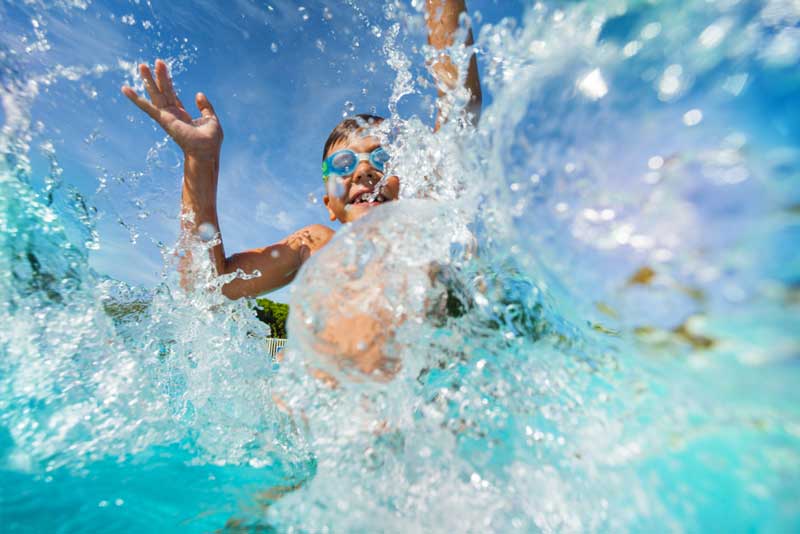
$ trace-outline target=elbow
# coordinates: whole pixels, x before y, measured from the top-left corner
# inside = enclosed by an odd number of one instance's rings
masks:
[[[235,280],[224,285],[221,290],[222,294],[226,297],[231,300],[237,300],[245,296],[241,291],[237,290],[236,285],[236,280]]]

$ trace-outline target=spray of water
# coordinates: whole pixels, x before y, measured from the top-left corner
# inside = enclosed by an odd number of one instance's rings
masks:
[[[666,6],[621,1],[572,4],[536,3],[522,17],[481,26],[475,47],[485,65],[483,82],[492,99],[476,129],[463,119],[464,95],[452,93],[447,104],[450,118],[434,136],[419,117],[405,117],[397,109],[402,99],[425,89],[409,65],[431,59],[431,50],[408,51],[402,39],[420,28],[422,2],[387,4],[382,52],[396,73],[387,121],[378,128],[393,152],[392,171],[403,178],[402,199],[349,226],[304,266],[293,289],[289,345],[281,362],[271,362],[263,352],[264,328],[246,303],[227,303],[210,274],[191,295],[181,291],[173,268],[176,251],[164,245],[165,277],[154,291],[143,291],[103,277],[87,267],[87,252],[99,243],[89,202],[66,189],[53,152],[51,171],[40,190],[30,180],[31,107],[43,82],[15,74],[11,56],[3,56],[4,161],[0,178],[1,273],[0,423],[8,435],[2,452],[5,469],[28,473],[68,470],[90,473],[100,461],[129,462],[159,447],[179,446],[189,464],[255,468],[265,473],[285,463],[292,483],[252,498],[264,506],[245,506],[234,514],[250,523],[292,531],[364,531],[380,524],[386,531],[679,531],[750,525],[780,531],[797,525],[799,413],[795,390],[798,347],[796,224],[800,159],[796,109],[800,11],[790,2],[690,2]],[[376,335],[342,344],[340,331],[358,323]],[[213,242],[192,244],[197,272],[211,272],[203,249]],[[57,69],[52,76],[69,80],[106,72]],[[472,49],[456,46],[451,55],[463,71]],[[365,12],[353,6],[366,25],[375,25]]]

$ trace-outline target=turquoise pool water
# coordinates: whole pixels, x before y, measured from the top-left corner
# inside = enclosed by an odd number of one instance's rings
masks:
[[[477,131],[451,122],[435,137],[428,130],[429,98],[420,2],[289,2],[241,2],[228,6],[95,2],[0,4],[3,127],[0,148],[0,513],[4,532],[375,532],[793,532],[800,529],[799,296],[800,116],[800,12],[795,2],[470,2],[487,105]],[[223,232],[259,239],[307,216],[320,218],[318,160],[305,161],[306,142],[321,146],[295,119],[311,100],[320,102],[318,114],[304,118],[307,131],[374,104],[391,116],[391,147],[404,198],[349,227],[304,266],[290,292],[289,344],[280,363],[265,357],[264,330],[248,302],[227,302],[209,275],[204,293],[185,295],[174,274],[180,159],[115,93],[137,61],[166,56],[182,89],[215,91],[226,129],[220,211],[247,217],[222,219]],[[385,379],[342,365],[319,335],[354,310],[395,319]],[[311,376],[308,367],[325,369],[339,381],[335,388]]]

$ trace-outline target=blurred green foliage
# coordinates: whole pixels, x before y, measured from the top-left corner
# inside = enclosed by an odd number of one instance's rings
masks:
[[[271,337],[287,339],[286,324],[289,312],[289,305],[272,301],[266,298],[260,298],[255,300],[257,305],[256,310],[258,318],[270,326],[271,333]]]

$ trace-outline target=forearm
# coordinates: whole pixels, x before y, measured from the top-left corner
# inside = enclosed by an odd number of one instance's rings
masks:
[[[429,32],[428,37],[428,43],[438,50],[442,50],[453,45],[458,27],[461,14],[467,12],[465,0],[427,0],[427,24]],[[482,102],[482,98],[476,56],[472,53],[467,70],[464,85],[470,92],[470,98],[467,108],[474,116],[476,120],[480,113]],[[442,85],[450,89],[455,88],[460,78],[457,67],[448,56],[440,56],[433,67],[436,76],[439,83],[438,92],[440,98],[445,95]],[[474,43],[473,35],[470,27],[464,44],[469,46]],[[439,125],[439,118],[437,118],[437,129]]]
[[[202,159],[187,155],[184,164],[184,175],[182,195],[182,216],[181,228],[184,239],[199,239],[206,236],[199,235],[202,228],[204,234],[211,229],[216,233],[220,232],[217,210],[217,190],[219,166],[219,157],[207,158]],[[210,249],[210,257],[218,275],[226,272],[224,247],[220,236],[219,242]],[[193,276],[191,271],[192,259],[188,246],[179,264],[182,285],[186,288],[190,287]]]
[[[209,251],[211,261],[217,275],[229,274],[240,270],[250,276],[257,272],[261,275],[250,278],[236,278],[222,287],[223,294],[232,299],[258,295],[282,287],[291,281],[302,262],[302,256],[298,246],[293,247],[284,242],[259,249],[241,252],[226,258],[218,220],[217,205],[217,190],[219,167],[219,158],[201,159],[186,155],[184,166],[184,178],[182,198],[182,211],[184,215],[192,213],[193,217],[182,217],[182,229],[184,237],[193,240],[207,238],[209,230],[217,234],[217,242]],[[192,259],[189,246],[179,264],[182,286],[187,289],[192,288],[192,282],[196,275],[192,270]]]
[[[246,251],[234,254],[224,260],[223,269],[220,273],[231,273],[240,270],[250,276],[258,271],[258,276],[243,278],[237,278],[223,286],[222,291],[225,296],[231,299],[257,296],[284,286],[293,280],[303,261],[301,252],[283,243],[278,243],[264,248]]]

